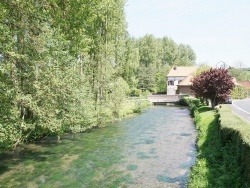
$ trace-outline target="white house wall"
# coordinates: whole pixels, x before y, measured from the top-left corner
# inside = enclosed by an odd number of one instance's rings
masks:
[[[178,88],[177,86],[180,80],[181,81],[183,80],[187,77],[167,77],[167,95],[175,95]],[[168,85],[168,81],[174,81],[174,85]]]

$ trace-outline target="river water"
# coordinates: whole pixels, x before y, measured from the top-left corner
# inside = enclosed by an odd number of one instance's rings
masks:
[[[153,106],[140,115],[128,118],[101,129],[95,129],[87,133],[67,135],[58,142],[52,138],[40,142],[35,144],[30,144],[23,149],[17,152],[2,154],[0,156],[0,187],[78,187],[100,188],[113,187],[125,187],[138,188],[186,187],[187,179],[190,166],[194,163],[196,154],[195,143],[196,131],[188,109],[175,106]]]

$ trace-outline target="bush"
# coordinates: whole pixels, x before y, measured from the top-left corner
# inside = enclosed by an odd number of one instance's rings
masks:
[[[131,91],[130,96],[135,97],[133,96],[138,97],[142,94],[142,91],[141,90],[136,88],[132,88]]]
[[[221,107],[216,111],[206,106],[199,107],[196,111],[194,120],[198,131],[197,142],[198,153],[195,165],[193,166],[189,175],[188,187],[249,187],[250,183],[250,163],[249,165],[250,157],[250,124],[244,121],[231,112],[231,108],[225,105],[221,105]]]
[[[185,96],[180,99],[180,104],[186,106],[191,106],[189,105],[193,104],[198,107],[200,104],[200,99],[195,98],[193,97]]]
[[[222,106],[219,110],[218,109],[220,116],[219,120],[220,124],[220,128],[221,138],[223,145],[228,147],[229,149],[237,151],[236,152],[234,157],[237,158],[238,163],[243,179],[242,184],[245,188],[250,186],[250,162],[249,164],[250,158],[250,123],[247,122],[243,120],[231,112],[231,111],[230,107],[223,105]]]
[[[148,101],[144,100],[137,100],[133,109],[133,112],[136,113],[142,113],[150,104]]]
[[[234,99],[242,99],[247,97],[247,93],[248,93],[246,89],[243,88],[245,87],[240,86],[236,86],[231,92],[231,97]]]
[[[180,100],[180,105],[187,106],[189,106],[191,111],[191,116],[194,117],[195,113],[195,112],[200,105],[201,104],[199,99],[191,97],[185,96],[186,97],[182,97]]]

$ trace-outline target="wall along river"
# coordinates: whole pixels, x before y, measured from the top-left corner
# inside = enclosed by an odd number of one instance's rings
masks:
[[[196,154],[195,143],[196,133],[194,125],[188,109],[176,106],[154,106],[149,108],[143,113],[137,116],[131,117],[115,123],[101,129],[94,129],[90,132],[78,134],[69,134],[63,137],[59,142],[52,138],[34,144],[30,144],[20,151],[4,153],[0,155],[0,187],[68,187],[87,187],[92,188],[121,187],[142,188],[173,187],[186,187],[187,179],[190,166],[194,163]]]

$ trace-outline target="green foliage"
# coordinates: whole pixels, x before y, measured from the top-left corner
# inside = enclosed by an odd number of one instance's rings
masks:
[[[192,105],[193,104],[197,107],[201,106],[200,105],[200,99],[199,99],[192,97],[187,96],[183,96],[180,100],[181,105],[188,106]]]
[[[226,106],[227,105],[222,105],[222,108],[219,108],[219,113],[220,115],[219,122],[220,120],[221,138],[224,146],[228,148],[229,150],[233,150],[234,152],[234,160],[237,160],[238,169],[241,173],[240,175],[242,178],[242,187],[249,187],[250,183],[250,167],[249,163],[250,157],[250,124],[232,113],[230,107]]]
[[[131,45],[125,46],[126,31],[123,6],[125,2],[121,0],[117,1],[74,1],[70,2],[44,1],[35,2],[29,1],[0,1],[0,16],[2,21],[0,25],[1,34],[0,45],[1,62],[0,67],[0,98],[1,102],[0,113],[0,150],[16,147],[18,144],[51,135],[59,136],[66,132],[82,132],[95,126],[99,126],[118,117],[124,99],[129,92],[129,86],[118,73],[119,68],[114,66],[114,62],[123,64],[122,53]]]
[[[247,97],[247,92],[245,88],[241,86],[238,86],[234,87],[234,88],[231,92],[231,94],[230,94],[233,99],[243,99]]]
[[[205,64],[200,64],[202,65],[199,65],[197,69],[193,74],[194,78],[195,77],[206,71],[210,70],[211,68],[211,67]]]
[[[172,40],[167,38],[159,39],[151,35],[138,39],[134,39],[128,36],[124,10],[125,0],[114,0],[94,1],[90,0],[68,1],[57,1],[53,0],[43,1],[37,1],[29,0],[25,1],[3,0],[0,4],[0,98],[0,151],[14,147],[20,144],[51,135],[59,137],[66,132],[78,133],[99,126],[103,126],[108,122],[116,120],[132,112],[141,112],[147,105],[141,101],[131,105],[126,103],[127,96],[146,96],[149,91],[164,92],[166,88],[165,75],[173,64],[190,65],[195,59],[195,54],[189,45],[178,45]]]
[[[197,142],[197,146],[198,150],[196,162],[192,168],[189,177],[188,187],[249,187],[250,173],[249,163],[250,149],[249,145],[250,131],[249,124],[242,120],[231,112],[231,110],[228,106],[222,105],[222,107],[218,108],[219,118],[217,112],[206,106],[198,108],[195,118],[196,127],[198,131]]]
[[[137,74],[138,84],[138,88],[143,91],[147,90],[151,92],[166,92],[166,75],[167,73],[173,65],[186,66],[194,65],[194,60],[195,62],[196,57],[195,53],[189,45],[180,44],[176,44],[173,40],[166,37],[162,38],[156,38],[152,35],[146,35],[138,39],[139,59],[139,65]]]
[[[133,112],[136,113],[142,113],[149,105],[150,107],[150,103],[146,100],[138,100],[138,102],[137,100],[133,109]]]
[[[199,99],[187,96],[185,96],[181,98],[180,101],[180,105],[187,106],[191,107],[190,108],[192,118],[193,117],[195,117],[195,114],[198,108],[201,104]]]
[[[170,70],[171,69],[169,65],[167,64],[163,66],[162,67],[159,71],[156,76],[156,90],[157,92],[166,93],[166,72],[167,74]]]
[[[233,77],[235,77],[237,81],[243,81],[250,80],[250,72],[245,69],[237,68],[230,67],[228,70],[230,75]]]
[[[142,91],[141,90],[136,88],[132,88],[131,91],[130,95],[133,97],[133,96],[138,97],[142,94]]]

